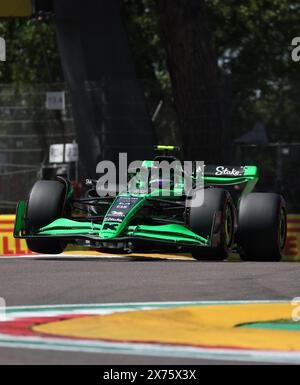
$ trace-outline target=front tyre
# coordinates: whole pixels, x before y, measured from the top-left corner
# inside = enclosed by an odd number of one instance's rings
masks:
[[[194,258],[201,261],[223,261],[228,259],[231,249],[233,245],[236,225],[236,221],[235,208],[230,195],[225,189],[211,188],[212,189],[198,190],[194,191],[194,199],[197,198],[197,194],[204,194],[204,202],[202,206],[191,207],[187,209],[187,224],[190,229],[197,234],[207,238],[213,236],[214,238],[214,245],[210,248],[202,248],[198,251],[193,253]]]
[[[252,193],[242,199],[239,210],[239,226],[237,240],[238,246],[241,250],[240,255],[242,260],[246,261],[269,262],[278,262],[282,259],[286,243],[287,233],[287,218],[285,201],[281,195],[270,193]]]
[[[66,187],[63,183],[56,181],[46,181],[42,180],[35,183],[31,191],[27,202],[25,227],[27,233],[34,233],[43,227],[60,218],[63,216],[66,194]],[[27,246],[31,251],[42,254],[60,254],[63,252],[66,245],[64,241],[49,239],[39,239],[35,240],[27,240]]]

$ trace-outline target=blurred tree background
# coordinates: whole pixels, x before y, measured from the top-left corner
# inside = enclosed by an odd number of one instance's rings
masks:
[[[299,63],[294,63],[291,59],[291,41],[295,36],[299,36],[300,4],[298,0],[250,0],[246,2],[235,0],[202,0],[205,4],[208,24],[212,37],[212,46],[217,58],[221,87],[225,89],[224,95],[226,110],[226,131],[227,141],[232,145],[226,150],[232,154],[232,162],[238,156],[232,143],[244,133],[252,129],[257,122],[263,122],[270,142],[300,142],[300,116],[299,112],[300,98],[299,92],[300,84]],[[165,101],[165,107],[157,123],[158,139],[162,142],[170,142],[184,143],[181,121],[172,80],[172,66],[177,64],[171,63],[166,46],[163,8],[157,5],[164,0],[123,0],[123,10],[138,75],[142,82],[151,113],[161,99]],[[33,83],[62,82],[63,78],[57,46],[54,23],[50,20],[43,21],[20,19],[0,20],[0,35],[5,36],[8,42],[7,65],[0,67],[0,82],[20,84]],[[261,163],[265,165],[269,189],[272,183],[276,184],[276,149],[265,152],[263,148],[244,151],[242,160]],[[288,161],[283,161],[283,169],[285,190],[293,190],[289,182],[300,159],[299,151],[291,149]],[[184,9],[191,0],[173,0],[174,6]],[[292,207],[299,210],[297,203]],[[297,196],[290,198],[296,202]],[[199,77],[205,75],[199,71]]]
[[[300,119],[298,112],[300,72],[299,65],[291,60],[290,53],[291,49],[290,44],[293,38],[299,35],[300,3],[294,0],[253,0],[243,3],[236,0],[210,0],[206,2],[210,28],[212,32],[214,46],[223,75],[230,78],[230,87],[232,91],[232,103],[234,111],[232,124],[237,135],[252,128],[257,119],[262,119],[270,130],[271,140],[291,140],[290,129],[293,134],[293,139],[300,140],[300,130],[295,131]],[[5,36],[8,42],[7,48],[8,64],[0,67],[0,83],[28,83],[61,82],[63,79],[57,47],[54,24],[50,21],[44,21],[20,19],[0,20],[0,35]],[[161,37],[160,18],[156,0],[123,0],[128,32],[136,62],[139,77],[144,81],[145,93],[148,99],[158,103],[160,96],[172,103],[172,88],[167,63],[166,52]]]
[[[206,4],[215,49],[223,75],[230,79],[233,106],[232,123],[236,136],[252,128],[257,119],[263,120],[269,130],[271,140],[289,141],[293,132],[293,140],[300,140],[300,130],[294,130],[299,126],[300,118],[298,111],[300,96],[298,91],[300,79],[299,65],[291,60],[290,53],[291,49],[290,44],[293,38],[299,35],[300,2],[291,0],[253,0],[243,3],[236,0],[208,0]],[[8,64],[0,67],[0,83],[30,83],[61,82],[63,79],[57,47],[54,24],[50,21],[44,21],[20,19],[0,20],[0,35],[5,36],[8,42],[7,48]],[[149,100],[158,103],[160,97],[167,101],[173,102],[172,89],[167,62],[167,57],[161,35],[160,18],[156,0],[123,0],[124,5],[123,9],[139,76],[144,82],[145,94]]]
[[[36,83],[55,83],[63,81],[63,77],[57,45],[55,28],[54,23],[49,20],[25,19],[3,19],[0,23],[0,36],[6,37],[7,45],[7,61],[5,66],[0,66],[0,83],[15,83],[16,85]]]
[[[206,2],[208,11],[210,28],[212,32],[214,46],[223,75],[229,80],[231,90],[233,111],[232,122],[235,134],[239,136],[241,132],[250,130],[258,119],[262,120],[269,128],[270,140],[290,141],[292,132],[294,140],[300,140],[300,130],[296,130],[300,122],[300,117],[297,112],[300,99],[299,90],[300,76],[299,66],[291,60],[290,53],[291,49],[290,44],[293,38],[299,35],[300,3],[296,1],[280,0],[253,0],[243,3],[237,0],[210,0]],[[167,66],[166,55],[161,38],[159,18],[155,0],[145,0],[138,2],[131,0],[124,0],[132,45],[136,60],[138,70],[141,78],[157,80],[153,82],[155,87],[146,89],[148,96],[159,91],[172,98],[172,91],[170,78]]]

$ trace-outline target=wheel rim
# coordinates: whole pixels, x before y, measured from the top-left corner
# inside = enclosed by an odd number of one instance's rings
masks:
[[[227,205],[225,213],[225,224],[224,222],[225,238],[226,246],[228,247],[231,245],[233,237],[233,229],[234,227],[232,210],[230,206],[231,205]]]
[[[283,207],[280,212],[279,232],[279,243],[281,250],[283,250],[285,246],[287,230],[286,216]]]

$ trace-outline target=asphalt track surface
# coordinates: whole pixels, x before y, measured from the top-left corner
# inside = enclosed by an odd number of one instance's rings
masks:
[[[300,296],[300,264],[287,262],[275,264],[230,262],[218,263],[202,263],[191,260],[165,260],[154,258],[133,257],[129,258],[94,258],[86,256],[78,257],[65,256],[57,257],[36,257],[27,258],[0,258],[0,297],[4,297],[8,306],[47,305],[142,302],[169,301],[214,301],[237,300],[284,300],[289,301]],[[145,364],[161,365],[170,364],[182,365],[191,364],[215,364],[221,362],[208,360],[200,360],[176,358],[84,353],[29,350],[24,349],[0,348],[0,364],[104,364],[108,365]]]

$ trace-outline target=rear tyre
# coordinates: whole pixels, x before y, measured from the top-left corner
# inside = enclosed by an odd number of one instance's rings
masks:
[[[33,233],[37,231],[41,228],[62,217],[63,216],[66,193],[66,188],[63,183],[56,181],[37,181],[31,191],[27,202],[26,217],[26,232]],[[30,250],[37,253],[48,254],[60,254],[65,250],[66,243],[60,240],[42,239],[40,240],[27,240],[27,245]]]
[[[277,194],[267,193],[252,193],[242,199],[239,210],[239,227],[237,239],[238,246],[241,250],[240,255],[242,260],[246,261],[269,262],[278,262],[282,259],[286,243],[287,231],[287,223],[286,206],[283,197]]]
[[[211,237],[214,224],[214,246],[211,248],[204,248],[192,254],[194,258],[200,261],[222,261],[228,259],[234,240],[235,227],[236,220],[235,209],[230,194],[224,189],[211,188],[204,190],[204,201],[203,206],[187,208],[187,222],[189,228],[195,233],[204,237]],[[202,194],[203,191],[197,190],[194,194]]]

